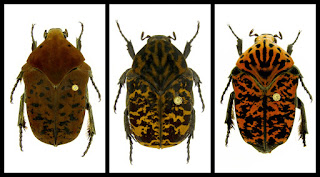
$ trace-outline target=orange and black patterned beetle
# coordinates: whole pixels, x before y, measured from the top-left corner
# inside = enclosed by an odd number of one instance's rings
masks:
[[[286,51],[277,45],[276,37],[282,39],[281,32],[279,35],[263,34],[262,35],[252,34],[253,30],[250,31],[249,36],[256,36],[254,45],[249,48],[246,52],[242,53],[242,40],[235,34],[230,26],[228,26],[237,39],[237,49],[240,56],[235,67],[231,72],[228,83],[221,98],[221,104],[224,95],[231,81],[233,85],[234,90],[230,95],[225,123],[228,127],[226,141],[227,146],[231,126],[233,128],[233,113],[232,108],[234,102],[238,126],[243,139],[249,144],[262,153],[269,153],[278,146],[286,142],[290,134],[293,124],[295,116],[295,107],[301,109],[301,121],[299,131],[301,139],[306,147],[305,136],[308,132],[307,127],[305,110],[303,102],[297,97],[296,92],[299,78],[303,87],[307,92],[312,101],[312,97],[302,81],[302,75],[291,58],[292,48],[299,36],[300,32],[294,42],[288,46]]]
[[[160,35],[150,36],[143,37],[144,33],[142,31],[141,40],[149,38],[146,45],[135,55],[132,43],[125,38],[117,21],[118,28],[121,34],[127,43],[128,51],[133,61],[132,68],[127,69],[120,78],[119,83],[119,89],[117,97],[115,101],[114,110],[116,110],[116,105],[120,92],[121,88],[126,81],[127,83],[127,89],[126,108],[124,112],[124,120],[126,135],[130,142],[130,162],[132,162],[132,139],[147,147],[158,148],[167,148],[178,144],[188,138],[187,146],[188,162],[190,157],[189,152],[189,148],[190,140],[193,135],[195,124],[195,111],[193,107],[194,102],[192,88],[194,81],[198,89],[202,103],[203,110],[204,106],[200,88],[200,79],[196,72],[187,67],[186,59],[190,52],[191,43],[198,33],[199,27],[198,23],[197,31],[191,41],[187,43],[183,54],[172,44],[170,39],[177,39],[173,31],[173,37]]]
[[[100,98],[100,94],[92,78],[92,74],[90,66],[85,63],[84,58],[80,51],[81,47],[81,36],[83,32],[83,25],[80,21],[82,28],[81,34],[76,40],[76,48],[66,39],[68,35],[67,30],[63,31],[57,28],[50,29],[48,33],[45,29],[44,36],[45,40],[37,48],[37,43],[33,37],[33,33],[34,25],[32,25],[31,35],[32,39],[32,52],[29,56],[27,62],[23,67],[12,90],[10,100],[12,104],[13,93],[19,81],[23,78],[25,85],[25,90],[20,99],[20,106],[18,122],[20,133],[20,138],[19,143],[22,152],[22,128],[25,129],[24,110],[24,101],[26,104],[29,121],[32,131],[36,138],[45,143],[56,146],[73,141],[78,135],[81,129],[85,113],[86,108],[89,113],[89,123],[88,128],[89,142],[83,156],[86,154],[91,144],[93,136],[95,132],[92,110],[89,100],[87,88],[88,79],[90,78]]]

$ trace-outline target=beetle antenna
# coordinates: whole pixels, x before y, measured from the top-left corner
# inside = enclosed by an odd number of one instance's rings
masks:
[[[176,40],[176,36],[174,31],[173,33],[173,37],[169,36],[167,37],[174,40]]]
[[[152,36],[148,35],[147,36],[143,38],[144,34],[144,32],[142,32],[141,37],[142,42],[144,39],[149,38]]]
[[[276,33],[274,36],[275,37],[277,37],[282,40],[282,35],[280,31],[279,32],[279,37]],[[299,32],[299,34],[300,34],[300,33]],[[299,35],[298,34],[298,36],[299,36]],[[296,41],[296,40],[295,39],[295,41]],[[294,41],[294,43],[295,43],[295,42]]]
[[[257,33],[253,34],[252,34],[254,30],[255,29],[252,29],[249,34],[250,37],[255,36],[259,36]]]

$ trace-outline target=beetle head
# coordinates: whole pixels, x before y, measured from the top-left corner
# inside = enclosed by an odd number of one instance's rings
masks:
[[[156,35],[152,36],[148,35],[146,37],[142,37],[144,36],[144,32],[142,32],[141,36],[141,40],[143,40],[147,38],[149,38],[147,42],[148,42],[148,43],[153,41],[162,40],[168,42],[172,43],[171,42],[170,38],[171,39],[176,40],[176,36],[174,31],[173,33],[173,37],[169,36],[160,35]]]
[[[258,36],[255,39],[255,43],[262,42],[260,41],[266,40],[272,43],[277,43],[276,37],[277,38],[282,39],[282,35],[280,31],[279,33],[279,37],[276,33],[275,35],[269,34],[263,34],[259,35],[255,33],[256,34],[251,34],[253,33],[253,29],[252,29],[249,34],[250,37],[254,36]]]
[[[49,30],[49,31],[48,33],[46,29],[44,32],[44,37],[45,39],[50,38],[52,38],[54,36],[58,36],[66,38],[68,37],[68,33],[66,28],[64,32],[61,32],[63,31],[59,28],[53,28]]]

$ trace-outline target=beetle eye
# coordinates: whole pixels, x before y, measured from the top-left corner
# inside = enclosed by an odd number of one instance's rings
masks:
[[[65,38],[69,37],[68,36],[68,33],[66,28],[65,31],[63,33]]]
[[[48,35],[47,30],[45,30],[44,33],[44,37],[46,40],[47,37],[47,33]]]

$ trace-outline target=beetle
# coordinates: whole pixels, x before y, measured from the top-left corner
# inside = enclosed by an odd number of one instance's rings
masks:
[[[65,144],[74,140],[80,132],[82,125],[86,109],[88,110],[89,116],[88,130],[89,141],[87,147],[82,156],[86,154],[91,144],[93,136],[95,135],[95,129],[92,110],[89,100],[87,86],[89,78],[98,94],[99,99],[101,100],[101,96],[99,91],[93,80],[92,72],[90,66],[84,62],[85,59],[80,51],[81,47],[81,37],[83,33],[83,25],[80,21],[82,29],[79,38],[76,39],[76,48],[67,40],[68,34],[67,30],[63,31],[58,28],[51,28],[48,33],[45,29],[44,36],[45,40],[38,46],[33,37],[34,23],[31,30],[32,44],[32,52],[29,56],[26,64],[23,66],[11,93],[10,101],[12,104],[14,90],[19,82],[23,79],[25,86],[24,92],[20,99],[20,106],[18,119],[19,133],[19,144],[21,152],[22,150],[22,128],[25,129],[24,110],[24,103],[26,103],[28,117],[31,129],[35,137],[42,142],[55,146]]]
[[[200,24],[198,21],[197,31],[193,38],[187,43],[183,54],[171,43],[171,39],[176,40],[175,32],[172,36],[157,35],[144,37],[144,33],[142,31],[141,40],[148,38],[147,44],[135,55],[132,43],[123,34],[117,21],[116,22],[120,33],[127,43],[127,47],[129,54],[133,60],[132,67],[126,70],[121,76],[119,80],[119,89],[114,106],[114,111],[116,111],[116,106],[122,86],[127,82],[127,87],[126,108],[124,112],[124,121],[126,136],[130,144],[130,152],[129,159],[132,164],[132,151],[133,147],[132,139],[145,146],[159,149],[174,146],[188,138],[187,143],[187,163],[190,158],[189,148],[190,140],[193,135],[195,124],[195,111],[193,107],[194,102],[192,89],[193,81],[197,87],[202,104],[202,108],[204,111],[204,105],[201,93],[200,85],[201,81],[197,73],[187,66],[186,59],[190,53],[191,43],[198,34]]]
[[[254,45],[242,54],[242,40],[235,34],[230,25],[228,25],[231,31],[237,39],[237,50],[240,57],[229,76],[229,81],[221,97],[221,104],[224,96],[232,80],[234,91],[230,94],[225,122],[227,125],[227,134],[225,142],[227,147],[230,130],[233,126],[233,104],[235,104],[235,109],[239,130],[244,141],[251,145],[257,150],[262,153],[269,153],[278,146],[286,142],[291,132],[295,115],[295,108],[299,108],[301,113],[300,117],[301,121],[299,128],[299,133],[305,147],[306,141],[305,135],[308,134],[305,109],[303,102],[297,96],[296,92],[299,80],[312,101],[312,97],[310,93],[303,83],[302,76],[299,70],[295,65],[291,57],[293,45],[296,43],[301,31],[300,30],[294,42],[287,47],[287,51],[278,46],[276,38],[282,39],[282,35],[279,31],[279,35],[263,34],[253,34],[253,29],[250,31],[249,36],[256,36]]]

